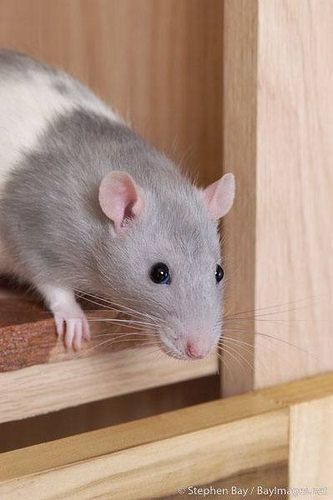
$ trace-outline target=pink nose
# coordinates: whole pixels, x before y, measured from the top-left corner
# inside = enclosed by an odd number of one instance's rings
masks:
[[[193,343],[189,342],[188,341],[185,351],[186,355],[191,358],[195,359],[199,359],[204,357],[206,355],[201,352],[200,352],[199,348],[194,345]]]

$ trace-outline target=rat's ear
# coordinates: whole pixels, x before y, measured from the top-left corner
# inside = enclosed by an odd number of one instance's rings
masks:
[[[114,171],[105,175],[101,182],[99,189],[99,203],[102,210],[107,217],[113,221],[116,233],[118,234],[123,232],[126,228],[126,221],[139,216],[143,209],[144,203],[138,187],[132,177],[124,171]]]
[[[219,219],[228,213],[231,208],[233,204],[235,193],[235,179],[233,174],[227,173],[221,178],[204,189],[202,193],[205,204],[211,216],[216,219]]]

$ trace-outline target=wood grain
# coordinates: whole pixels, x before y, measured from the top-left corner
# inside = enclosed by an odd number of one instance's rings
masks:
[[[255,233],[256,201],[256,111],[257,77],[257,20],[258,12],[256,0],[224,0],[223,79],[223,171],[233,171],[236,177],[236,197],[234,206],[223,222],[223,227],[225,232],[224,247],[228,284],[226,300],[226,315],[255,309]],[[223,357],[225,366],[222,370],[222,390],[224,396],[246,392],[252,388],[254,375],[249,366],[253,365],[254,351],[242,348],[238,342],[231,345],[237,346],[236,351],[241,353],[242,359],[234,352],[224,352]],[[225,336],[254,345],[254,322],[250,320],[247,324],[246,332],[235,331],[234,322],[226,320],[225,325]],[[231,344],[227,342],[226,347]]]
[[[311,500],[317,496],[321,495],[329,498],[333,498],[333,480],[332,476],[333,464],[333,396],[331,396],[315,401],[298,404],[291,408],[290,427],[290,450],[289,469],[290,487],[308,489],[302,497],[307,500]],[[318,491],[316,495],[315,491],[316,487]]]
[[[327,398],[333,396],[333,373],[328,375],[246,394],[193,407],[122,425],[11,452],[0,455],[0,494],[7,498],[18,498],[22,493],[26,496],[38,499],[47,498],[51,490],[54,498],[97,498],[150,498],[174,493],[177,488],[208,483],[255,468],[284,463],[288,460],[289,444],[289,424],[290,408],[297,404],[319,405]],[[318,423],[316,416],[312,420],[312,426]]]
[[[288,426],[288,415],[286,409],[266,415],[194,432],[190,434],[184,433],[169,439],[159,440],[147,444],[74,463],[69,466],[41,472],[37,475],[27,476],[21,479],[0,483],[0,492],[3,497],[18,498],[22,492],[28,497],[37,499],[48,498],[51,490],[53,498],[104,498],[135,499],[152,498],[173,492],[178,488],[195,483],[200,484],[206,481],[214,481],[222,476],[242,471],[248,468],[282,461],[287,458]],[[238,452],[238,446],[242,446],[242,454]],[[247,427],[251,427],[251,432],[246,432]]]
[[[219,395],[219,378],[217,374],[206,377],[197,378],[173,384],[143,390],[109,398],[101,401],[96,401],[50,413],[8,422],[0,424],[0,453],[59,439],[131,421],[140,419],[218,399]]]
[[[223,394],[228,395],[328,371],[333,368],[332,303],[333,264],[331,257],[333,248],[333,226],[331,220],[333,209],[333,108],[331,96],[333,92],[333,3],[329,0],[305,0],[301,2],[273,0],[256,1],[226,0],[224,4],[224,57],[223,130],[224,170],[231,169],[236,173],[238,190],[235,208],[224,223],[231,237],[225,244],[228,271],[230,278],[228,307],[229,314],[238,313],[234,318],[225,322],[226,334],[237,340],[238,352],[224,356],[229,369],[223,371]]]
[[[333,92],[333,3],[329,0],[311,0],[299,2],[272,0],[259,2],[257,129],[257,179],[255,305],[261,307],[289,303],[282,308],[275,307],[267,311],[272,314],[256,318],[256,330],[281,339],[276,341],[256,335],[255,386],[257,388],[332,370],[333,366],[332,306],[333,276],[333,227],[332,223],[333,203],[333,106],[331,97]],[[282,314],[279,310],[288,311]]]
[[[220,63],[222,50],[222,2],[217,0],[26,0],[0,0],[0,45],[14,47],[43,59],[64,69],[87,84],[131,122],[137,130],[155,145],[189,167],[195,177],[197,173],[202,182],[206,183],[221,175],[221,130],[222,68]]]
[[[172,359],[163,354],[157,354],[155,347],[140,347],[136,348],[127,348],[121,351],[95,355],[90,357],[32,366],[15,371],[0,373],[0,422],[10,421],[50,412],[92,401],[97,401],[110,397],[208,375],[216,372],[217,364],[215,356],[199,363],[181,362]]]
[[[77,353],[71,349],[66,350],[61,340],[57,338],[53,317],[34,296],[19,289],[13,290],[0,285],[0,372],[12,371],[39,364],[69,360],[80,359],[102,353],[113,352],[132,347],[139,347],[143,344],[135,334],[135,328],[132,335],[128,335],[131,331],[126,325],[122,326],[122,322],[129,317],[106,309],[91,310],[92,304],[88,301],[81,301],[90,324],[92,339],[90,343],[83,343],[81,351]],[[109,324],[111,319],[117,324]]]
[[[69,438],[22,449],[7,453],[0,454],[0,479],[12,479],[20,475],[25,475],[40,471],[47,468],[53,468],[88,458],[94,449],[94,456],[103,455],[108,452],[116,452],[126,448],[135,447],[155,441],[156,437],[160,440],[168,439],[184,433],[189,433],[252,418],[262,414],[288,409],[294,405],[316,401],[330,397],[333,393],[333,373],[311,378],[256,391],[187,408],[178,411],[161,414],[157,416],[111,427]],[[38,450],[33,462],[28,460],[31,450]],[[58,446],[62,447],[62,454],[57,454]],[[84,446],[79,445],[84,438]]]

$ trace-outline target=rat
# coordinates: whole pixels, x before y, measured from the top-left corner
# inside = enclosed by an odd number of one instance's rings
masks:
[[[223,304],[224,278],[218,229],[218,221],[232,208],[235,192],[234,174],[228,173],[205,188],[196,187],[166,155],[159,152],[127,125],[122,118],[86,87],[69,75],[31,57],[11,50],[0,49],[0,271],[9,273],[27,282],[39,292],[53,315],[58,335],[63,337],[67,348],[80,349],[83,340],[90,340],[89,323],[74,294],[78,290],[106,298],[143,318],[153,318],[161,349],[179,360],[204,358],[216,347],[221,334]]]

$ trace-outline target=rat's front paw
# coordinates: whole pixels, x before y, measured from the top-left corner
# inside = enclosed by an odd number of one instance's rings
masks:
[[[85,315],[79,304],[76,302],[74,292],[73,290],[48,284],[38,287],[54,316],[58,336],[63,337],[65,346],[68,348],[72,348],[75,350],[79,350],[81,346],[82,340],[90,340],[89,324]]]
[[[77,351],[81,348],[82,339],[89,341],[90,337],[89,325],[87,319],[81,310],[79,315],[75,314],[71,314],[67,312],[58,312],[54,314],[55,323],[58,336],[63,337],[65,346],[69,349],[72,348]]]

